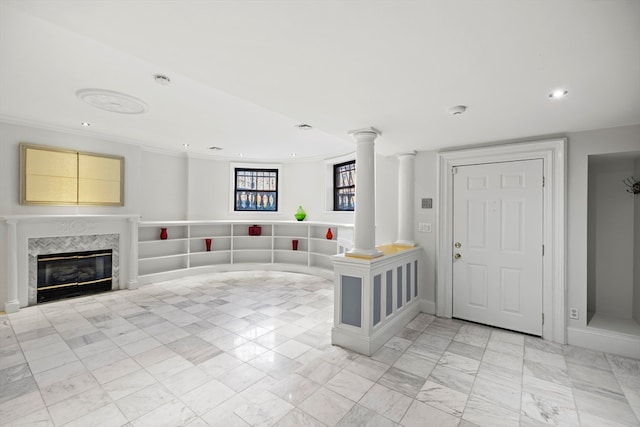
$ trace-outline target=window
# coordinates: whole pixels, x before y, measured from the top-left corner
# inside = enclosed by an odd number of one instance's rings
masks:
[[[235,168],[235,196],[234,211],[277,211],[278,193],[277,195],[278,181],[278,169]]]
[[[334,211],[353,211],[355,206],[355,183],[356,177],[355,160],[334,165]]]

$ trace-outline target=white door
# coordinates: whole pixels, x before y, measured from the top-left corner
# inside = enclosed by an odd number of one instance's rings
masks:
[[[463,166],[455,168],[453,180],[454,191],[453,226],[453,316],[458,318],[541,336],[542,332],[543,204],[543,159]]]

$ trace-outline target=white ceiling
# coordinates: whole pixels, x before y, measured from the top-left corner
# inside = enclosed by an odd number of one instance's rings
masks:
[[[426,150],[640,123],[640,0],[479,0],[287,1],[0,0],[0,120],[68,130],[164,149],[220,157],[270,161],[309,158],[328,158],[355,150],[347,131],[372,125],[382,131],[375,148],[384,155],[410,150]],[[125,93],[146,101],[149,112],[140,116],[111,113],[88,106],[75,97],[76,90],[97,87]],[[547,95],[556,88],[568,89],[568,97],[553,101]],[[465,115],[451,116],[446,109],[461,104],[469,106]],[[152,77],[159,72],[171,78],[171,86],[159,86]],[[301,132],[295,124],[310,123],[315,129]],[[83,120],[93,125],[87,129],[79,127]],[[210,146],[225,148],[212,153]]]

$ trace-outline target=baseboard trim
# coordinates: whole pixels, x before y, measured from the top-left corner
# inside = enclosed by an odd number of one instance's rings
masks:
[[[585,328],[581,328],[569,327],[567,330],[568,344],[603,352],[615,354],[636,359],[640,359],[640,336],[636,336],[612,331],[589,327]]]
[[[421,299],[420,304],[421,312],[424,313],[434,315],[436,314],[436,306],[434,301],[422,300]]]
[[[19,311],[20,309],[20,302],[16,300],[14,301],[10,301],[5,303],[4,310],[6,314],[15,313]]]

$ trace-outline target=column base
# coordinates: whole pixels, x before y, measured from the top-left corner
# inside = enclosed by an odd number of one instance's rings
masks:
[[[132,290],[138,289],[139,285],[138,281],[129,281],[127,284],[127,289]]]
[[[4,306],[5,311],[7,314],[11,313],[15,313],[19,311],[20,309],[20,302],[16,300],[12,301],[10,301],[5,303],[5,308]]]
[[[362,250],[364,249],[353,248],[353,249],[345,253],[345,257],[349,257],[367,259],[371,259],[380,257],[384,255],[383,252],[376,249]]]
[[[336,345],[368,356],[372,355],[386,343],[390,339],[404,328],[414,317],[420,313],[420,305],[416,299],[398,313],[383,326],[369,336],[360,333],[355,331],[343,329],[339,327],[332,327],[331,334],[331,339],[332,345]]]

